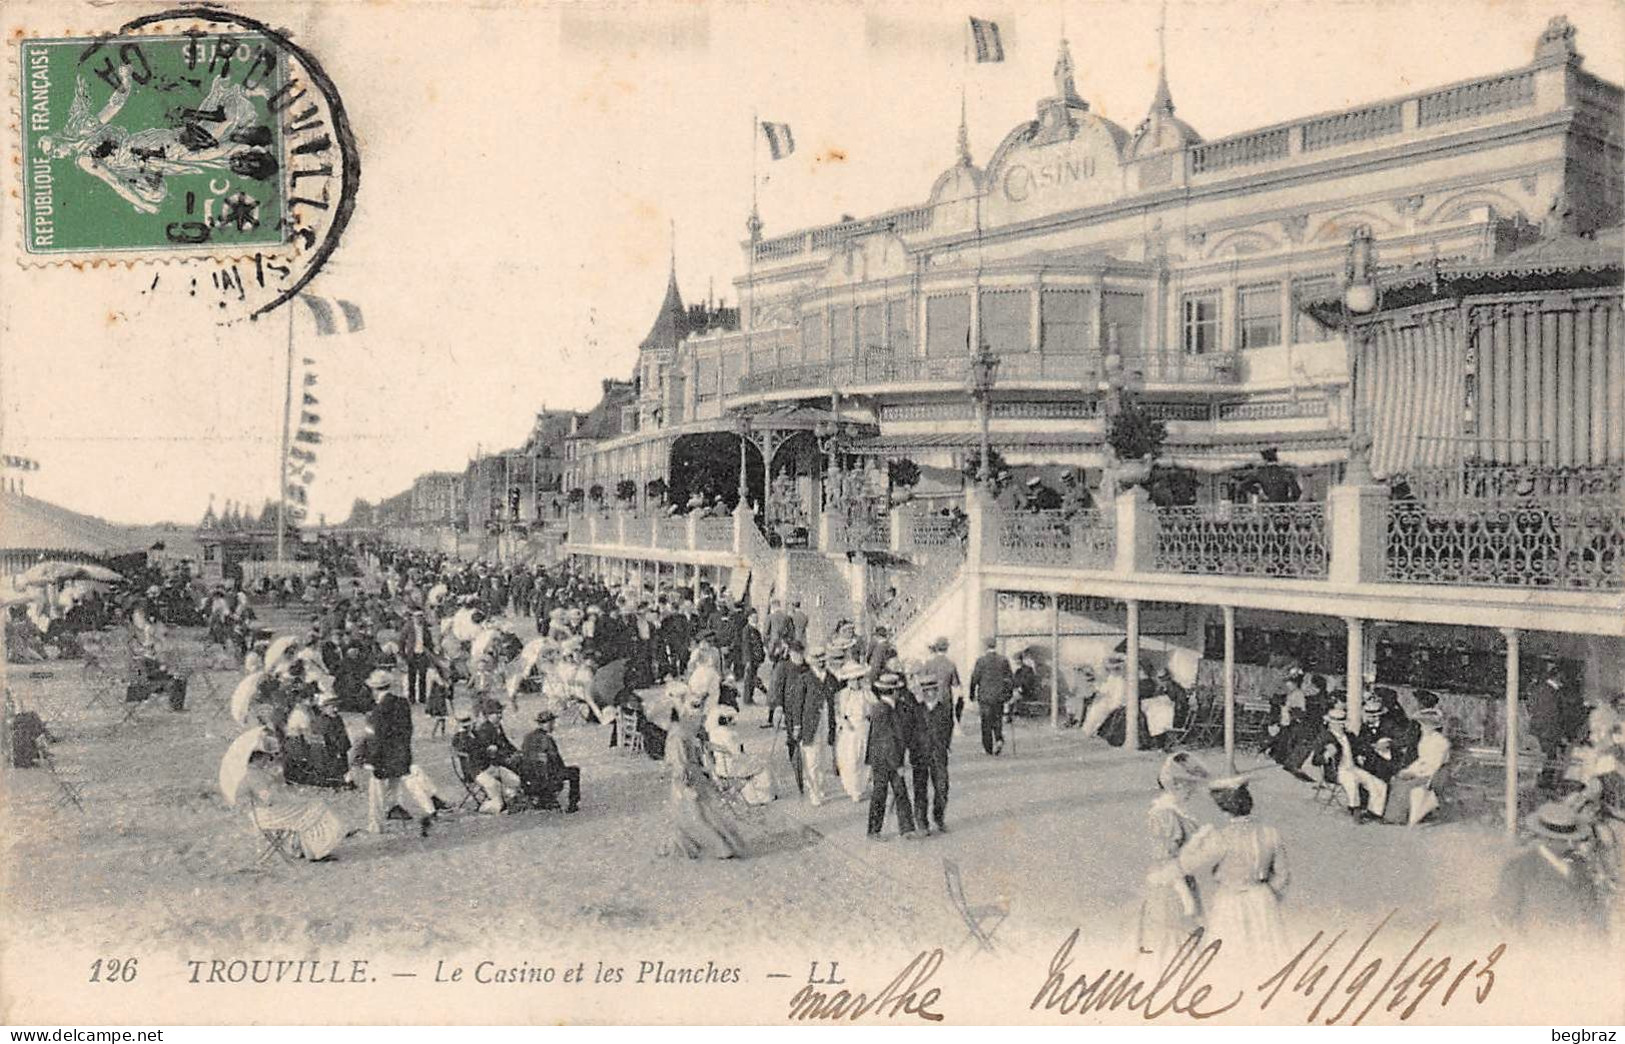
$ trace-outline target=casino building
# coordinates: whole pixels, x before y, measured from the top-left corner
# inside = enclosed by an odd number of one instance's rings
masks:
[[[1540,32],[1527,66],[1211,140],[1181,119],[1164,70],[1143,121],[1129,129],[1099,115],[1077,91],[1066,41],[1061,41],[1048,93],[979,166],[961,123],[957,153],[920,200],[877,215],[767,236],[754,214],[748,224],[740,322],[692,334],[673,279],[629,382],[605,382],[614,420],[567,444],[564,489],[636,489],[617,509],[606,492],[572,522],[566,549],[582,567],[662,584],[712,578],[752,592],[802,592],[815,619],[891,624],[905,653],[944,632],[965,657],[984,633],[1039,652],[1057,708],[1074,684],[1074,668],[1123,640],[1134,655],[1196,652],[1229,706],[1269,687],[1270,662],[1290,655],[1341,677],[1355,706],[1370,665],[1400,646],[1494,660],[1495,701],[1517,707],[1518,646],[1557,658],[1580,685],[1619,687],[1625,530],[1619,508],[1625,457],[1625,338],[1620,327],[1621,88],[1587,73],[1565,18]],[[1189,477],[1179,503],[1150,502],[1106,437],[1123,412],[1163,423],[1158,467]],[[1268,449],[1295,472],[1303,499],[1283,506],[1241,503],[1235,476]],[[1028,510],[997,489],[1028,484],[1090,491],[1067,512]],[[1541,533],[1510,533],[1493,520],[1514,487],[1542,501]],[[984,437],[1007,472],[986,486],[975,481]],[[718,498],[738,512],[669,513]],[[1449,503],[1413,528],[1405,512]]]

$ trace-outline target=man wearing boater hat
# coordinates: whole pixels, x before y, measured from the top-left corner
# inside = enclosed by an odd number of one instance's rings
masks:
[[[1607,907],[1586,851],[1593,839],[1593,826],[1568,802],[1547,802],[1526,818],[1525,825],[1535,837],[1534,843],[1510,859],[1502,869],[1495,901],[1495,919],[1507,928],[1521,932],[1551,932],[1584,939],[1599,939],[1606,930]]]
[[[367,717],[371,733],[362,767],[368,771],[368,830],[373,833],[381,833],[389,810],[401,803],[404,780],[412,771],[412,722],[410,705],[395,691],[395,677],[391,670],[380,668],[373,671],[366,680],[366,685],[375,697],[376,705]],[[434,810],[431,804],[425,804],[412,788],[405,788],[407,797],[419,806],[421,834],[428,836]]]
[[[900,706],[898,697],[904,686],[904,679],[895,672],[885,671],[873,682],[874,693],[878,700],[870,715],[866,760],[873,772],[871,797],[866,836],[873,841],[885,841],[884,828],[888,795],[893,795],[901,837],[917,838],[908,790],[901,773],[907,748],[904,724],[900,719],[908,710]]]

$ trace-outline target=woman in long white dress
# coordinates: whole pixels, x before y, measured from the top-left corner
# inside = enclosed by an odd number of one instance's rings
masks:
[[[1147,876],[1147,889],[1139,926],[1139,950],[1153,968],[1164,967],[1202,921],[1196,884],[1178,864],[1182,850],[1198,832],[1199,825],[1186,806],[1193,794],[1208,783],[1209,775],[1203,766],[1184,751],[1169,756],[1159,771],[1158,781],[1161,792],[1149,810],[1148,823],[1152,844],[1152,864]]]
[[[835,757],[842,788],[853,802],[861,802],[868,796],[871,780],[871,770],[866,761],[869,707],[873,701],[865,686],[868,670],[862,663],[850,662],[837,669],[836,676],[846,684],[839,694],[837,706]]]
[[[1266,974],[1282,966],[1292,956],[1279,904],[1290,879],[1284,849],[1277,829],[1251,820],[1253,802],[1244,777],[1226,777],[1208,785],[1214,802],[1229,817],[1221,826],[1203,826],[1178,854],[1179,868],[1202,883],[1208,941],[1223,940],[1221,964],[1244,977]]]

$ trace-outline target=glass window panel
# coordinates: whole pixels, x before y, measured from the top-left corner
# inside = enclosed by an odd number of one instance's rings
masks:
[[[718,361],[715,356],[697,358],[696,363],[696,393],[698,398],[707,399],[715,397],[717,393],[718,375]]]
[[[885,334],[885,317],[882,304],[865,304],[858,308],[858,345],[860,354],[865,354],[884,349],[886,345]]]
[[[967,293],[929,298],[927,302],[927,320],[926,343],[927,354],[931,356],[965,356],[969,354],[968,347],[971,314],[971,299]]]
[[[736,392],[739,379],[742,374],[744,354],[742,350],[731,350],[722,355],[722,384],[725,395]]]
[[[1318,322],[1301,308],[1302,302],[1327,299],[1336,296],[1339,284],[1337,278],[1332,276],[1323,276],[1295,281],[1293,285],[1294,308],[1293,315],[1293,340],[1298,343],[1318,342],[1332,339],[1337,335],[1335,330]]]
[[[824,334],[824,316],[822,312],[804,314],[801,321],[801,346],[804,359],[808,362],[826,357],[827,351]]]
[[[1184,295],[1182,303],[1182,340],[1184,353],[1194,355],[1207,354],[1219,350],[1219,328],[1220,296],[1217,290]]]
[[[1081,290],[1046,290],[1042,292],[1041,313],[1042,335],[1042,350],[1047,354],[1084,354],[1092,348],[1090,333],[1091,301],[1089,293]]]
[[[1031,298],[1027,291],[1013,292],[982,292],[981,299],[981,331],[983,340],[994,353],[1007,354],[1027,352],[1031,350]]]
[[[1280,345],[1282,319],[1280,285],[1273,283],[1239,288],[1237,294],[1237,343],[1241,350]]]
[[[832,313],[830,352],[831,358],[849,358],[853,352],[853,313],[849,307],[836,307]]]
[[[906,354],[913,343],[912,335],[914,310],[909,299],[905,298],[887,302],[888,316],[888,333],[890,346],[897,355]]]
[[[1107,350],[1111,350],[1115,340],[1115,350],[1122,354],[1138,354],[1144,351],[1144,298],[1142,294],[1107,292],[1104,297],[1103,308]]]

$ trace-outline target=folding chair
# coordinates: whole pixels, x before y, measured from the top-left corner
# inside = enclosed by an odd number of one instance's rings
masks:
[[[1004,896],[992,903],[973,906],[968,903],[964,889],[960,867],[954,860],[944,859],[945,884],[950,902],[959,913],[967,926],[968,932],[965,942],[961,944],[960,950],[968,943],[974,943],[980,952],[994,952],[992,936],[1009,914],[1009,902]]]
[[[262,867],[275,856],[280,856],[285,862],[294,863],[298,861],[297,851],[298,847],[296,832],[290,829],[266,827],[260,819],[258,802],[251,795],[248,800],[248,811],[251,824],[262,840],[263,846],[254,863],[254,869]]]
[[[86,649],[81,669],[81,676],[89,692],[89,698],[85,706],[87,710],[99,704],[112,708],[109,696],[116,684],[120,674],[106,658],[104,654]]]
[[[64,774],[49,748],[46,738],[42,736],[35,742],[41,764],[46,768],[58,788],[53,808],[71,805],[83,814],[83,781]]]
[[[471,808],[476,811],[489,800],[489,796],[483,785],[479,784],[470,771],[466,756],[453,748],[451,752],[451,758],[455,777],[464,786],[465,795],[453,811],[461,812]]]
[[[1338,782],[1321,779],[1313,783],[1312,797],[1318,812],[1323,813],[1330,811],[1346,811],[1346,796],[1342,787]]]
[[[641,711],[634,707],[622,706],[618,712],[616,722],[616,736],[618,747],[622,753],[643,752],[643,738],[641,729],[642,719]]]

